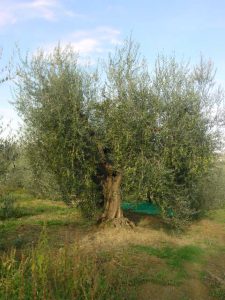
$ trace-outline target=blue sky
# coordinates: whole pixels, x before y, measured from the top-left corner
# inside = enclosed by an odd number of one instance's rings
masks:
[[[103,57],[132,32],[133,38],[140,43],[140,49],[151,65],[158,53],[171,54],[175,52],[176,57],[190,59],[193,63],[197,62],[201,53],[206,58],[211,58],[217,69],[217,81],[225,86],[225,0],[219,0],[138,0],[74,0],[0,0],[0,46],[3,50],[3,57],[0,62],[1,66],[10,57],[16,42],[22,51],[35,51],[39,46],[49,51],[59,40],[63,44],[71,43],[75,50],[79,51],[82,57],[89,58]],[[8,85],[1,85],[0,90],[0,113],[4,118],[6,122],[13,118],[12,125],[15,129],[18,118],[8,102],[11,98]]]

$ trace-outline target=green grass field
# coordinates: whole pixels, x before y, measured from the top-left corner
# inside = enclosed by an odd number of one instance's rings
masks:
[[[137,227],[133,229],[98,228],[93,220],[86,220],[77,209],[67,207],[60,201],[53,201],[46,199],[36,199],[22,190],[12,194],[16,199],[15,208],[9,218],[0,217],[0,300],[35,299],[57,300],[84,299],[127,299],[142,299],[189,300],[225,299],[225,209],[212,211],[201,220],[194,223],[183,234],[178,234],[169,230],[164,226],[159,217],[143,216],[136,216]]]

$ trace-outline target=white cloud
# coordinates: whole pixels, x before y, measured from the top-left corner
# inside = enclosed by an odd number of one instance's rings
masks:
[[[16,21],[16,17],[14,15],[7,11],[0,11],[0,28],[6,25],[7,24],[14,24]]]
[[[75,17],[82,17],[74,12],[66,9],[63,4],[63,1],[57,0],[33,0],[29,1],[23,0],[15,1],[17,0],[0,0],[0,28],[9,25],[14,24],[22,20],[27,20],[36,18],[40,18],[49,21],[56,21],[60,16]]]
[[[97,39],[91,38],[83,38],[83,39],[70,43],[73,49],[77,52],[81,53],[82,55],[87,54],[89,54],[95,52],[102,52],[101,46],[99,41]]]
[[[83,30],[77,31],[71,34],[70,38],[73,40],[78,41],[82,41],[86,39],[91,39],[97,41],[98,45],[102,45],[105,43],[109,44],[114,45],[121,43],[120,36],[120,31],[110,27],[103,26],[90,30]]]
[[[60,5],[58,1],[56,0],[32,0],[34,1],[27,2],[23,2],[17,5],[17,10],[19,9],[22,11],[29,11],[32,15],[34,17],[39,17],[48,20],[55,20],[56,18],[56,12],[59,7],[60,9]]]
[[[0,120],[3,124],[4,130],[1,134],[1,136],[5,137],[9,134],[11,133],[16,134],[16,133],[21,125],[22,123],[22,121],[16,113],[12,108],[0,108]]]
[[[60,40],[60,44],[62,48],[63,48],[69,45],[73,48],[73,50],[79,53],[79,63],[83,65],[87,63],[90,64],[94,64],[96,59],[100,56],[102,56],[106,53],[110,51],[114,46],[121,43],[120,35],[121,35],[120,31],[116,29],[109,27],[99,27],[89,30],[82,30],[76,31],[70,34],[66,37]],[[47,45],[43,45],[42,49],[44,49],[46,53],[51,53],[58,42]]]

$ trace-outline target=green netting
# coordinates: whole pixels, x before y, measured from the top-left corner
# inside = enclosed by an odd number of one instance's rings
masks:
[[[142,201],[144,202],[135,203],[123,202],[121,206],[123,210],[128,211],[132,211],[132,212],[145,214],[152,215],[158,215],[161,213],[161,209],[156,205],[148,202],[146,201]],[[168,215],[171,216],[173,215],[173,212],[170,208],[168,211]]]
[[[145,202],[133,203],[123,202],[122,205],[122,209],[127,210],[129,210],[138,213],[148,214],[152,215],[156,215],[160,214],[160,208],[156,205],[150,203],[146,201]]]

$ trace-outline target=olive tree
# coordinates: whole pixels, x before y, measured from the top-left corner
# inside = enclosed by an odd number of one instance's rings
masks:
[[[12,136],[9,135],[9,127],[5,125],[1,116],[0,117],[0,179],[1,181],[5,179],[9,170],[9,167],[14,164],[17,155],[16,144]],[[9,80],[11,76],[10,74],[11,68],[10,69],[10,64],[6,64],[5,66],[1,66],[0,69],[0,84],[3,84]],[[2,57],[2,49],[0,49],[0,61]]]
[[[149,189],[149,179],[155,164],[156,142],[155,140],[159,110],[157,99],[151,89],[151,80],[147,68],[146,62],[140,58],[138,46],[131,41],[127,41],[123,47],[116,50],[115,54],[110,56],[106,68],[106,72],[107,78],[102,87],[102,94],[101,101],[98,102],[94,122],[95,129],[94,130],[97,134],[98,147],[100,152],[100,162],[102,175],[101,182],[103,189],[105,203],[105,207],[102,219],[108,219],[119,218],[122,216],[121,205],[121,195],[132,200],[145,199]]]
[[[54,176],[63,198],[68,204],[74,201],[92,203],[104,199],[104,209],[100,221],[119,219],[123,223],[123,213],[121,209],[122,198],[131,201],[147,199],[159,205],[165,219],[174,222],[189,218],[202,207],[198,188],[199,182],[207,171],[213,158],[216,141],[212,115],[209,108],[213,106],[218,97],[214,92],[212,69],[202,61],[200,65],[191,69],[188,65],[177,63],[174,58],[167,59],[162,57],[157,60],[155,69],[149,73],[146,61],[140,57],[138,45],[131,41],[127,41],[110,56],[105,64],[102,78],[96,71],[88,70],[78,64],[76,55],[71,48],[61,49],[58,45],[53,53],[47,54],[41,51],[30,59],[26,58],[21,64],[18,73],[16,105],[26,124],[26,137],[33,149],[31,157],[35,163],[41,164]],[[168,208],[173,209],[173,216],[168,217]],[[86,205],[87,211],[91,207]]]

